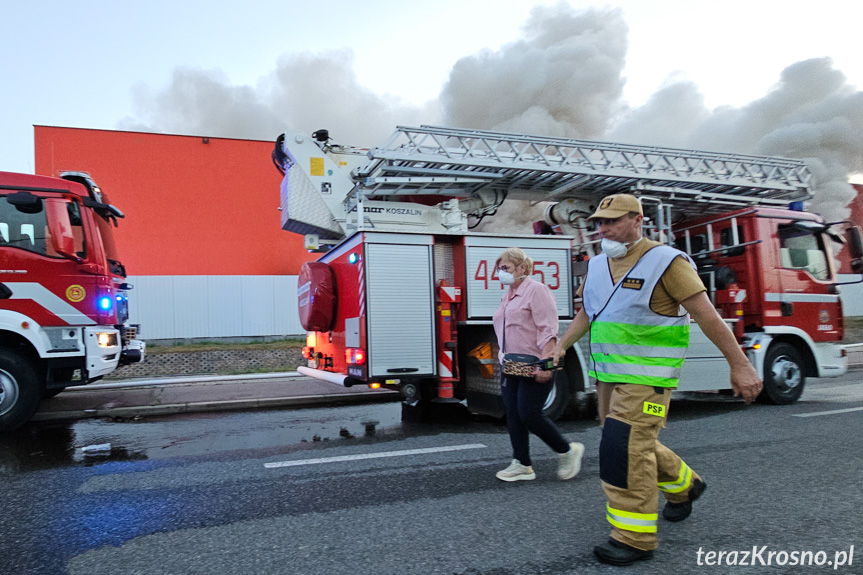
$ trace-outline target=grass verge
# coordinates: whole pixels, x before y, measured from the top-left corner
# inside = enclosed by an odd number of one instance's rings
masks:
[[[187,344],[173,344],[171,345],[147,344],[147,354],[182,353],[190,353],[208,351],[218,351],[241,350],[253,351],[264,350],[293,349],[301,349],[305,344],[305,338],[286,338],[286,339],[268,342],[236,343],[212,342],[203,342]]]

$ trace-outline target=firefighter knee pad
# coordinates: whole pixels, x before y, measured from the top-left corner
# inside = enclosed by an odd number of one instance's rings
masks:
[[[631,430],[631,425],[615,418],[607,417],[604,423],[600,446],[600,478],[609,485],[623,489],[628,489],[629,445]]]

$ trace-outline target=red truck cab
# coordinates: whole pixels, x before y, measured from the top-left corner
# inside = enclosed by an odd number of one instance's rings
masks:
[[[804,377],[839,375],[846,369],[843,349],[835,344],[842,341],[844,325],[841,300],[837,286],[837,265],[834,255],[834,244],[845,243],[820,216],[806,212],[772,208],[750,208],[686,221],[675,227],[675,245],[692,256],[720,314],[732,321],[737,337],[747,349],[753,362],[764,370],[765,392],[772,392],[771,400],[776,403],[791,403],[802,393]],[[849,226],[850,244],[859,243],[859,231]]]
[[[116,253],[112,229],[123,216],[86,173],[66,172],[59,178],[0,172],[0,431],[18,428],[34,414],[41,399],[58,393],[68,386],[85,384],[100,379],[120,366],[143,359],[145,344],[136,338],[138,327],[127,324],[128,310],[126,272]]]

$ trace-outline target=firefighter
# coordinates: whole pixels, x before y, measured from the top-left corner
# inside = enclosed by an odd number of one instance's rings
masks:
[[[657,546],[658,491],[663,491],[666,501],[662,516],[668,521],[682,521],[690,515],[693,502],[706,490],[707,483],[678,456],[658,441],[659,430],[666,425],[671,393],[677,385],[689,339],[690,314],[730,364],[731,387],[748,404],[760,393],[763,384],[729,329],[713,307],[691,259],[685,253],[642,236],[643,209],[637,197],[627,194],[617,194],[605,197],[591,217],[601,233],[603,254],[589,260],[588,273],[578,292],[584,304],[554,350],[555,363],[580,337],[590,332],[590,377],[595,377],[602,435],[600,446],[600,475],[607,500],[607,519],[612,526],[609,540],[593,549],[599,561],[621,566],[651,558]]]

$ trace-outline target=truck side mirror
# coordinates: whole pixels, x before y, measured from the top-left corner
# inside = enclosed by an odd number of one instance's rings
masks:
[[[77,261],[82,261],[75,251],[75,242],[68,211],[68,202],[61,200],[49,199],[45,201],[46,207],[46,213],[49,231],[53,248],[57,253],[69,259]]]
[[[863,235],[859,226],[850,226],[846,229],[846,233],[851,261],[850,263],[853,273],[863,273]]]

